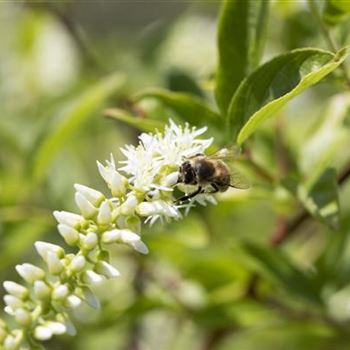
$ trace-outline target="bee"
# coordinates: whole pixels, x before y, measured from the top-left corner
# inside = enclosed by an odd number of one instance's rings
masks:
[[[199,154],[186,158],[179,168],[178,184],[193,185],[198,185],[197,189],[193,192],[185,195],[177,199],[176,202],[183,202],[192,198],[201,193],[210,193],[225,192],[230,187],[238,189],[248,189],[250,186],[248,181],[236,170],[232,169],[228,166],[227,162],[238,157],[239,152],[237,148],[231,147],[233,148],[224,148],[211,155]]]

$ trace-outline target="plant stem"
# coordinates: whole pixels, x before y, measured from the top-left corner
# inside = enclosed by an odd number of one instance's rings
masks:
[[[328,29],[321,16],[316,5],[315,0],[307,0],[308,2],[309,8],[314,18],[329,49],[334,52],[337,52],[337,46],[331,36]],[[350,78],[346,66],[343,62],[340,66],[343,72],[344,79],[348,87],[349,89],[350,87]]]

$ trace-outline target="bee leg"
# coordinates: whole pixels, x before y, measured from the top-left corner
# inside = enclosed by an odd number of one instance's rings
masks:
[[[209,191],[205,193],[211,194],[219,192],[219,188],[216,183],[212,183],[209,185],[211,185],[213,189],[210,191]]]
[[[197,190],[194,192],[188,195],[186,195],[177,199],[176,202],[176,203],[183,202],[194,197],[200,193],[203,193],[203,190],[201,186],[199,186]]]

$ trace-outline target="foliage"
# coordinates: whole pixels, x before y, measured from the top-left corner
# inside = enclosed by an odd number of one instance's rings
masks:
[[[104,186],[95,169],[95,159],[107,159],[112,151],[118,161],[123,157],[115,150],[127,143],[135,143],[140,132],[162,131],[170,118],[176,123],[209,127],[203,137],[214,140],[209,153],[223,146],[239,144],[242,152],[233,164],[252,182],[252,189],[241,191],[232,189],[217,195],[218,205],[198,206],[179,221],[143,227],[142,239],[150,249],[148,257],[131,254],[126,246],[110,250],[110,264],[117,267],[122,276],[91,288],[102,304],[98,311],[81,306],[70,315],[77,327],[76,336],[58,336],[43,344],[49,349],[94,349],[101,346],[107,349],[316,349],[347,349],[350,338],[350,315],[348,306],[350,297],[349,192],[350,163],[349,146],[349,75],[346,49],[350,24],[349,7],[347,1],[248,1],[224,0],[220,2],[157,2],[158,17],[146,18],[145,6],[153,14],[156,4],[111,2],[102,6],[72,2],[55,3],[5,2],[0,5],[0,236],[0,280],[16,280],[14,265],[27,261],[40,264],[33,248],[34,242],[45,240],[60,246],[63,242],[57,233],[52,211],[58,209],[76,211],[72,198],[72,184],[79,182],[94,188]],[[71,257],[74,252],[68,247],[65,254]]]

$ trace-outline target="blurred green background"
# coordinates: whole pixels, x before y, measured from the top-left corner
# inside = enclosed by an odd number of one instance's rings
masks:
[[[149,256],[138,256],[128,249],[115,248],[113,261],[123,274],[119,279],[107,282],[95,291],[103,303],[100,312],[84,307],[75,313],[78,335],[58,337],[46,344],[48,349],[87,350],[102,347],[107,350],[126,349],[134,350],[217,349],[261,350],[268,349],[348,349],[350,340],[350,255],[349,234],[350,187],[344,182],[340,191],[341,215],[339,229],[335,232],[313,219],[306,220],[282,247],[270,247],[271,236],[286,218],[298,213],[300,205],[286,189],[281,180],[292,174],[308,179],[317,166],[327,163],[341,170],[349,160],[349,120],[350,94],[345,92],[338,71],[292,101],[255,135],[252,152],[255,165],[268,176],[259,177],[250,168],[250,175],[255,185],[247,192],[229,192],[218,197],[218,206],[199,207],[179,222],[144,229],[144,240],[150,248]],[[61,2],[1,1],[0,7],[0,280],[16,279],[14,265],[26,261],[39,262],[32,245],[37,239],[62,244],[51,213],[54,209],[75,211],[72,184],[78,183],[105,190],[96,168],[95,160],[105,160],[112,151],[121,160],[119,147],[127,143],[136,143],[139,130],[104,116],[105,108],[118,107],[137,117],[149,117],[160,120],[179,119],[175,112],[153,99],[146,99],[135,105],[131,97],[143,88],[158,87],[194,94],[213,102],[213,82],[217,61],[216,38],[219,1],[75,1]],[[312,20],[306,2],[277,0],[271,3],[264,62],[280,52],[307,46],[326,48],[318,29]],[[347,43],[349,24],[347,18],[333,33],[341,46]]]

